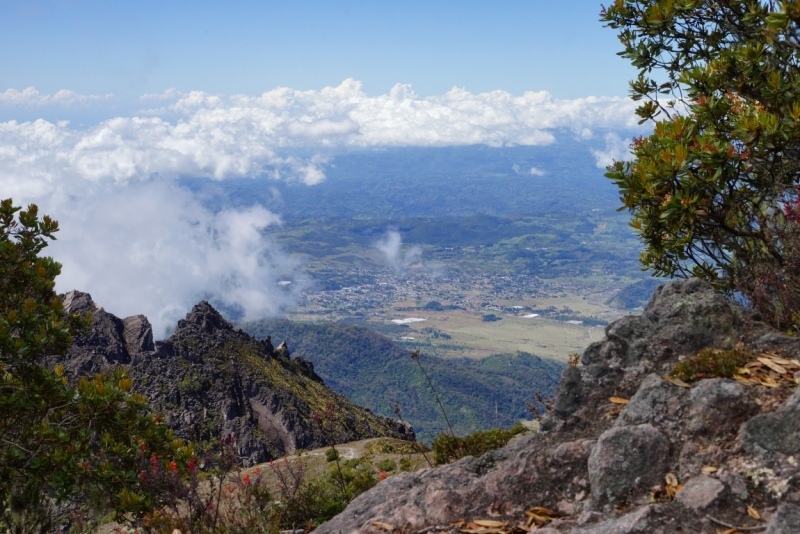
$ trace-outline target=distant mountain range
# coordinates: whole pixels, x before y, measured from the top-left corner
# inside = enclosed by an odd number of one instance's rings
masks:
[[[315,370],[332,389],[378,414],[394,417],[392,403],[399,403],[404,420],[411,423],[420,441],[429,441],[447,429],[442,414],[418,365],[410,357],[410,351],[396,344],[387,337],[364,326],[335,323],[315,323],[274,320],[239,324],[245,331],[259,338],[269,335],[276,340],[285,340],[293,354],[313,363]],[[423,354],[419,360],[432,380],[456,433],[463,434],[495,427],[510,427],[521,419],[532,418],[526,403],[534,401],[537,391],[547,396],[552,394],[564,367],[562,363],[520,352],[515,354],[504,354],[482,359],[443,359]]]

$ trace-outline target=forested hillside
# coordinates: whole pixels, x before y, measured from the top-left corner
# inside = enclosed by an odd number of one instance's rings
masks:
[[[410,357],[410,352],[383,335],[362,326],[333,323],[309,323],[277,320],[240,324],[243,329],[258,337],[272,336],[274,344],[286,340],[294,356],[301,356],[314,364],[315,370],[329,387],[379,414],[394,416],[391,404],[398,401],[404,419],[412,424],[420,441],[429,441],[446,429],[442,415],[419,367]],[[552,395],[564,364],[523,353],[497,355],[479,360],[467,359],[445,359],[422,355],[420,361],[438,391],[456,433],[463,434],[497,426],[510,427],[521,419],[531,418],[526,402],[534,400],[536,391]]]

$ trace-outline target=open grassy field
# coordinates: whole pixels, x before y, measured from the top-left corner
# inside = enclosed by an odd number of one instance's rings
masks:
[[[425,321],[408,323],[408,331],[399,340],[410,346],[423,345],[426,351],[441,357],[458,357],[481,358],[494,354],[521,351],[566,362],[569,353],[581,353],[592,342],[601,339],[604,334],[604,327],[572,324],[543,317],[526,318],[521,315],[497,314],[502,320],[487,322],[482,319],[482,315],[462,310],[448,310],[440,311],[426,310],[423,312],[393,312],[391,319],[400,319],[412,317],[425,318]],[[568,307],[580,315],[594,317],[609,322],[623,315],[621,311],[610,308],[602,303],[601,298],[587,298],[574,294],[567,294],[563,297],[555,298],[529,299],[522,301],[499,301],[502,306],[528,306],[533,308]],[[396,302],[394,308],[414,306],[413,302]],[[431,334],[431,329],[447,335],[449,339]]]

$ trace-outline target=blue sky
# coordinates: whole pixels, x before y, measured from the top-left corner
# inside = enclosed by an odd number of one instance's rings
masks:
[[[120,317],[144,312],[162,333],[201,298],[242,307],[248,319],[274,315],[291,302],[276,284],[281,274],[298,268],[291,254],[272,243],[264,229],[280,223],[280,205],[210,211],[199,196],[180,185],[182,178],[262,178],[319,184],[340,152],[388,147],[489,146],[547,146],[566,136],[586,142],[575,145],[593,155],[598,167],[587,170],[586,179],[602,180],[602,167],[624,157],[637,121],[626,85],[635,72],[619,57],[617,37],[597,21],[600,5],[593,0],[460,1],[283,1],[278,2],[78,1],[0,0],[0,191],[22,205],[33,201],[62,224],[59,239],[49,250],[64,266],[57,290],[85,290]],[[546,165],[524,171],[531,180],[550,180]]]
[[[513,94],[545,90],[560,98],[594,96],[625,96],[633,70],[616,53],[620,47],[613,31],[597,22],[600,5],[596,0],[436,1],[216,1],[212,2],[150,1],[1,1],[0,44],[0,90],[33,86],[45,94],[67,89],[83,94],[112,94],[121,102],[174,87],[183,92],[198,90],[218,94],[257,94],[281,86],[307,90],[337,85],[349,77],[361,81],[368,95],[384,93],[397,83],[411,84],[420,96],[443,94],[456,85],[474,93],[502,89]]]

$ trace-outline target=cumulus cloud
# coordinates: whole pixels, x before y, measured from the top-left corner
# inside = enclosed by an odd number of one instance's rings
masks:
[[[555,98],[545,92],[527,92],[519,97],[503,91],[475,94],[456,87],[442,96],[419,97],[409,85],[397,84],[389,93],[370,97],[356,80],[345,80],[341,85],[310,92],[280,88],[258,95],[220,96],[197,91],[184,93],[172,88],[160,94],[143,95],[140,101],[153,108],[133,116],[118,116],[81,129],[45,120],[0,122],[0,189],[19,204],[33,202],[61,222],[62,230],[51,252],[65,266],[57,290],[79,289],[91,292],[96,301],[119,316],[145,312],[154,324],[159,337],[201,297],[237,310],[247,319],[277,313],[289,304],[302,283],[279,287],[277,282],[298,269],[268,237],[264,230],[280,221],[264,208],[210,212],[195,194],[178,186],[175,178],[210,178],[216,180],[261,176],[316,184],[324,180],[328,149],[393,146],[436,146],[482,144],[493,146],[545,145],[554,141],[553,129],[565,128],[582,137],[591,137],[593,130],[636,127],[635,107],[628,99],[593,97],[568,100]],[[0,105],[15,109],[87,106],[112,99],[112,95],[82,95],[66,90],[49,95],[30,88],[0,92]],[[377,246],[393,268],[401,270],[421,259],[421,249],[414,247],[404,251],[399,231],[389,231]],[[599,159],[620,154],[619,137],[607,137],[607,149],[594,154]],[[544,171],[533,167],[518,169],[520,173],[538,176]]]
[[[406,268],[420,261],[422,256],[422,248],[416,245],[404,251],[402,250],[403,246],[401,233],[394,229],[389,229],[381,240],[375,243],[375,248],[382,252],[388,265],[398,272],[402,271]]]
[[[630,150],[630,141],[621,139],[616,133],[607,133],[605,137],[605,143],[606,145],[604,150],[597,150],[593,149],[591,151],[595,158],[597,167],[604,168],[610,165],[615,161],[629,161],[632,157]]]
[[[421,98],[407,85],[397,85],[387,94],[369,97],[356,80],[347,80],[340,85],[316,91],[298,91],[282,87],[258,96],[237,95],[226,97],[195,91],[187,94],[171,89],[159,95],[145,95],[147,100],[175,100],[168,106],[149,111],[147,116],[110,118],[84,130],[70,129],[67,124],[44,121],[0,123],[0,171],[32,173],[48,180],[65,173],[91,180],[111,179],[122,182],[147,178],[155,174],[165,177],[206,177],[219,180],[232,177],[269,175],[278,178],[297,178],[313,185],[324,179],[324,158],[301,159],[277,155],[293,149],[320,151],[326,148],[388,146],[433,146],[483,144],[492,146],[545,145],[554,141],[553,128],[570,128],[583,137],[594,128],[631,128],[637,122],[629,99],[592,97],[568,100],[557,99],[545,92],[528,92],[519,97],[503,91],[475,94],[456,88],[443,95]],[[9,101],[55,101],[62,97],[41,95],[34,89],[10,90],[3,93]],[[180,118],[172,123],[157,115],[161,109]]]
[[[64,106],[68,107],[77,106],[83,106],[113,98],[113,94],[97,95],[82,95],[69,90],[62,89],[54,94],[43,94],[33,87],[29,87],[20,91],[12,88],[0,93],[0,105],[4,106],[23,107]]]
[[[266,228],[280,223],[279,218],[262,207],[211,213],[191,192],[161,179],[131,185],[107,183],[83,189],[76,198],[77,191],[63,189],[38,199],[42,212],[57,215],[61,229],[56,240],[46,251],[63,264],[62,274],[57,280],[57,290],[62,292],[74,289],[89,291],[97,303],[121,317],[143,313],[152,321],[156,338],[164,337],[180,318],[199,300],[205,299],[239,313],[245,320],[277,315],[293,302],[298,292],[303,289],[302,280],[283,289],[277,281],[293,276],[298,267],[265,233]]]

